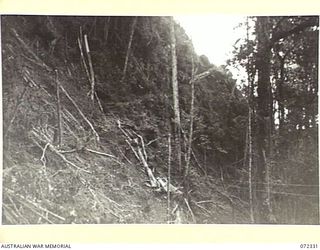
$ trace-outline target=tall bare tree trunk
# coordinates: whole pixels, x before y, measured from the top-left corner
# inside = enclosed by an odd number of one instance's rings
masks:
[[[257,175],[258,179],[257,182],[259,183],[258,188],[261,191],[256,195],[258,196],[259,222],[262,223],[268,223],[273,222],[274,219],[272,211],[268,185],[269,177],[269,165],[266,160],[270,152],[269,138],[270,126],[270,119],[273,119],[270,116],[270,74],[271,48],[269,38],[270,33],[269,28],[268,17],[257,17],[256,27],[257,41],[257,60],[256,65],[258,72],[258,88],[257,90],[258,94],[257,117],[257,130],[258,128],[257,137],[258,161]]]
[[[248,55],[247,62],[247,69],[248,91],[248,124],[246,149],[245,156],[246,156],[247,151],[247,146],[248,148],[248,171],[249,193],[249,200],[250,218],[250,222],[253,223],[255,222],[254,215],[253,202],[253,198],[252,171],[252,118],[252,110],[253,90],[252,92],[254,78],[255,76],[254,72],[250,72],[250,68],[249,64],[251,63]],[[247,45],[249,41],[249,21],[248,16],[246,21]],[[244,163],[246,163],[246,157],[245,158]]]
[[[121,81],[124,81],[127,69],[129,59],[131,50],[132,43],[134,34],[135,28],[137,21],[137,17],[134,17],[132,24],[131,29],[128,45],[126,55],[123,71],[122,77]]]
[[[85,70],[86,74],[88,78],[89,83],[91,82],[90,79],[90,75],[87,65],[83,51],[83,46],[82,48],[83,40],[82,28],[80,25],[80,30],[79,34],[80,32],[78,39],[77,38],[79,48],[82,61],[83,66]]]
[[[251,223],[254,223],[255,221],[254,216],[253,201],[252,176],[252,126],[251,122],[252,118],[252,111],[250,106],[249,108],[248,127],[248,137],[249,147],[248,158],[249,164],[248,168],[249,176],[249,197],[250,215],[250,219]]]
[[[189,135],[187,149],[187,157],[185,169],[184,179],[186,180],[188,177],[189,173],[190,163],[192,148],[193,127],[194,109],[194,74],[195,76],[194,61],[192,56],[192,73],[190,82],[191,90],[191,95],[190,114],[190,122]]]
[[[171,176],[171,134],[169,134],[168,139],[168,173],[167,190],[167,223],[170,224],[171,218],[171,207],[170,202],[171,204],[170,197],[170,190]]]
[[[93,103],[94,101],[95,85],[95,77],[92,62],[91,55],[88,42],[87,35],[84,35],[85,46],[88,59],[90,72],[91,91],[91,99]]]
[[[174,21],[172,17],[171,16],[170,28],[171,46],[172,68],[172,85],[173,97],[174,119],[174,127],[175,144],[178,161],[179,170],[180,172],[182,167],[181,156],[181,124],[180,119],[179,98],[178,86],[177,73],[177,67],[176,46],[176,41],[175,36]]]

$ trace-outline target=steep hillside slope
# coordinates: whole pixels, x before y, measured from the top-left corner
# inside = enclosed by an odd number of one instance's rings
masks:
[[[3,185],[3,224],[80,223],[236,223],[247,222],[247,203],[241,199],[242,194],[236,190],[231,194],[226,187],[229,178],[238,178],[241,170],[244,140],[246,106],[229,73],[224,69],[216,69],[196,86],[193,152],[188,183],[184,182],[175,161],[170,161],[171,173],[170,209],[168,213],[168,193],[165,186],[161,186],[161,180],[165,183],[167,179],[171,144],[167,139],[172,131],[172,101],[170,82],[170,58],[169,19],[157,17],[138,17],[135,24],[132,17],[57,17],[35,16],[3,16],[2,21],[2,49],[4,140]],[[183,136],[187,134],[190,118],[190,93],[191,63],[193,57],[199,74],[213,67],[205,58],[194,54],[190,41],[181,28],[176,24],[178,72]],[[186,139],[183,139],[183,153],[186,154]],[[86,39],[91,51],[86,53]],[[92,76],[96,82],[92,93]],[[158,178],[154,187],[151,177]],[[131,50],[127,57],[128,46]],[[227,134],[226,127],[232,132]]]

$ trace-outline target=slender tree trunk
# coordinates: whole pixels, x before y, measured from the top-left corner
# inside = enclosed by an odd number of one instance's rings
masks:
[[[280,79],[278,79],[277,90],[278,113],[279,119],[279,152],[282,158],[286,156],[286,146],[284,140],[284,122],[285,116],[283,100],[283,89],[284,79],[285,81],[284,71],[285,57],[281,57],[278,53],[278,58],[280,62]]]
[[[78,42],[78,44],[79,48],[82,61],[83,66],[85,70],[86,74],[88,78],[89,83],[91,84],[89,71],[87,65],[83,51],[82,43],[83,44],[82,28],[80,26],[80,35],[77,40]]]
[[[130,55],[131,49],[134,33],[137,20],[137,17],[134,17],[132,24],[131,29],[129,40],[127,48],[126,56],[123,70],[122,79],[121,81],[123,82],[125,78],[126,73],[129,59]]]
[[[249,167],[248,165],[249,181],[249,197],[250,215],[250,219],[251,223],[254,223],[255,221],[254,216],[253,203],[253,199],[252,180],[252,128],[251,124],[252,114],[251,107],[249,106],[248,129],[248,141],[249,145],[248,159]]]
[[[269,196],[268,183],[268,181],[269,165],[266,160],[269,157],[270,147],[269,133],[270,129],[270,108],[270,72],[271,50],[269,39],[269,30],[268,17],[257,17],[256,27],[257,41],[258,42],[257,49],[257,60],[256,65],[258,72],[258,88],[257,90],[258,94],[257,117],[257,140],[258,162],[257,176],[259,184],[257,188],[261,191],[256,195],[258,196],[259,222],[262,223],[270,223],[273,219],[271,206]]]
[[[246,155],[248,149],[248,172],[249,194],[249,200],[250,218],[250,222],[253,223],[255,222],[254,216],[253,201],[253,187],[252,182],[253,178],[252,173],[253,173],[252,164],[252,159],[253,155],[252,148],[252,115],[252,111],[253,93],[254,95],[253,86],[255,76],[255,72],[250,72],[252,71],[250,65],[252,62],[251,63],[250,58],[248,55],[247,61],[247,65],[246,69],[247,73],[248,89],[248,126],[246,142],[246,147],[244,161],[244,165],[247,162]],[[247,16],[246,25],[247,45],[249,42],[249,19]],[[248,50],[249,52],[249,47]]]
[[[169,189],[171,181],[171,134],[169,134],[168,139],[168,173],[167,190],[167,223],[169,224],[171,220],[171,215],[170,194],[170,189]]]
[[[94,101],[95,85],[95,77],[92,63],[91,54],[89,47],[87,36],[88,35],[84,35],[85,46],[88,59],[90,72],[91,91],[91,99],[93,103]]]
[[[108,39],[109,32],[110,22],[111,17],[107,17],[105,18],[104,33],[104,44],[106,44]]]
[[[172,68],[172,85],[173,97],[174,119],[174,123],[175,129],[174,127],[175,144],[178,161],[179,171],[181,171],[181,139],[181,133],[180,135],[181,127],[180,117],[179,100],[178,84],[177,75],[177,66],[176,47],[176,43],[174,25],[174,21],[172,17],[171,16],[170,28],[171,28],[170,32],[171,40],[171,46]]]
[[[280,65],[280,79],[278,85],[278,97],[279,115],[279,128],[280,134],[283,134],[284,124],[284,117],[285,115],[284,110],[283,97],[283,93],[284,75],[284,58],[281,58]]]
[[[274,103],[273,97],[273,93],[271,84],[269,84],[268,89],[269,87],[268,95],[268,99],[269,105],[268,110],[269,108],[269,117],[268,134],[268,153],[267,153],[270,159],[272,158],[273,154],[273,140],[274,122],[274,108],[273,101]]]
[[[191,90],[191,95],[190,114],[190,120],[189,135],[187,149],[187,157],[185,169],[184,179],[187,180],[189,173],[190,163],[192,147],[193,128],[194,109],[194,72],[194,61],[192,56],[192,73],[190,82]]]

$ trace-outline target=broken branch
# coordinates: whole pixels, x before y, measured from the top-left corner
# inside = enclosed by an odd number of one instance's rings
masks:
[[[184,200],[192,217],[193,222],[196,223],[195,217],[193,212],[189,204],[187,199],[185,197]]]
[[[60,83],[60,87],[61,89],[67,97],[72,103],[75,107],[81,116],[86,122],[89,126],[93,132],[98,142],[100,141],[100,139],[98,134],[92,124],[86,117],[81,110],[74,100],[73,100],[69,94]]]
[[[10,194],[13,195],[14,195],[14,197],[18,198],[25,201],[30,204],[37,208],[38,209],[43,211],[63,221],[65,221],[65,218],[62,217],[44,208],[43,208],[37,204],[32,203],[32,202],[20,195],[15,192],[14,191],[7,188],[5,188],[5,191]]]
[[[101,152],[87,148],[86,147],[83,149],[89,152],[103,156],[109,157],[111,158],[119,164],[120,164],[120,165],[124,163],[122,163],[118,160],[116,156],[102,152]]]
[[[46,69],[46,70],[51,71],[53,70],[43,62],[29,47],[23,40],[19,35],[16,30],[12,28],[11,30],[16,38],[30,54],[39,62],[41,62],[38,64]]]
[[[56,153],[64,162],[76,169],[80,171],[86,172],[87,173],[91,173],[90,171],[83,169],[79,167],[72,162],[67,159],[66,158],[66,157],[57,150],[52,144],[45,140],[38,134],[33,130],[34,131],[31,131],[32,134],[41,141],[46,143],[48,145],[52,152]],[[32,140],[34,140],[33,137]]]

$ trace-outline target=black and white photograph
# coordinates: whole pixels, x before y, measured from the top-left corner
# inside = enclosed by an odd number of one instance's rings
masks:
[[[2,225],[69,224],[268,224],[311,225],[319,224],[318,79],[319,61],[319,17],[310,15],[292,16],[181,15],[167,16],[1,15],[1,42],[3,153],[2,176]]]

